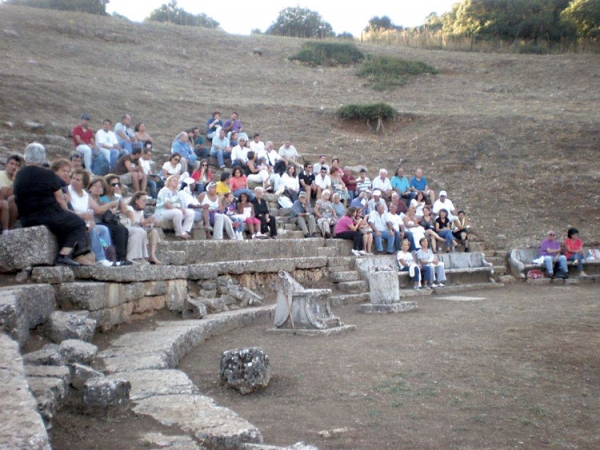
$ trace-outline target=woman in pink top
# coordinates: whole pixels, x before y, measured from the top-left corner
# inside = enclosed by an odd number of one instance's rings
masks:
[[[573,265],[577,268],[580,276],[587,276],[583,271],[582,265],[584,260],[583,252],[584,253],[583,247],[583,243],[578,234],[578,230],[574,228],[569,228],[567,233],[568,237],[564,240],[565,254],[567,261],[573,261]]]
[[[346,214],[335,223],[334,234],[335,238],[353,240],[353,246],[352,253],[356,256],[362,256],[368,254],[364,251],[363,234],[359,231],[360,221],[361,220],[356,218],[357,213],[357,209],[353,207],[349,207]]]

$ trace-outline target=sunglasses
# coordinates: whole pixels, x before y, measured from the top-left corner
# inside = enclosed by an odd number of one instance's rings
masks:
[[[111,186],[114,187],[119,187],[120,185],[120,183],[111,183]]]
[[[555,236],[555,234],[554,233],[550,233],[547,235],[551,236]]]
[[[175,163],[176,162],[179,162],[180,160],[180,158],[174,158]]]
[[[201,164],[201,167],[207,167],[207,164]]]

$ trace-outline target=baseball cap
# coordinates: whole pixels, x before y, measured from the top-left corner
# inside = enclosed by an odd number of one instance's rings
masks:
[[[88,114],[84,114],[81,116],[81,120],[91,120],[90,116]]]
[[[443,196],[447,197],[447,192],[445,190],[441,190],[439,194],[440,197]]]
[[[373,196],[381,196],[381,194],[382,194],[380,190],[374,190],[373,192]]]

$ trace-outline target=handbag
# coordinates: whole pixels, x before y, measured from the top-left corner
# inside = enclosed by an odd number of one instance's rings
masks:
[[[101,222],[107,224],[111,225],[115,225],[119,224],[119,218],[118,214],[114,214],[111,210],[106,210],[101,216]]]

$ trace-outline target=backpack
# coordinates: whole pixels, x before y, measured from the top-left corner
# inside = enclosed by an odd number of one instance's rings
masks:
[[[110,166],[109,162],[106,158],[102,153],[99,152],[93,157],[91,171],[95,175],[102,176],[107,175],[110,171]]]

